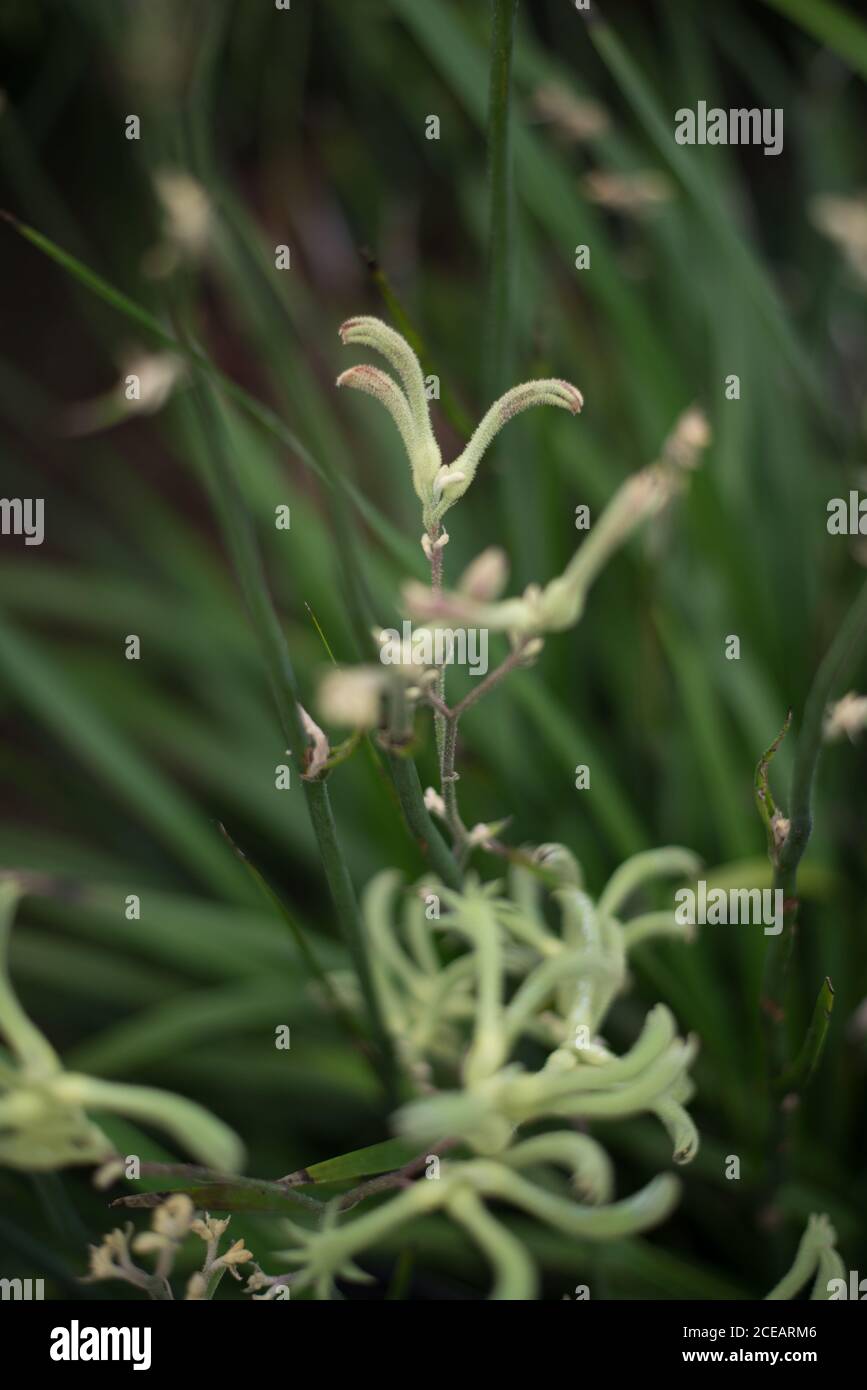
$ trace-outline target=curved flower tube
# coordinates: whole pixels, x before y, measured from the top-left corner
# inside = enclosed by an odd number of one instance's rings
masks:
[[[438,534],[441,520],[450,507],[464,495],[474,478],[480,461],[501,428],[516,414],[536,405],[551,405],[577,413],[583,408],[583,398],[576,386],[558,379],[531,381],[512,388],[489,407],[462,453],[449,465],[444,466],[431,424],[423,374],[416,354],[406,340],[384,322],[370,315],[347,320],[338,330],[343,344],[369,347],[382,354],[400,378],[400,386],[390,375],[366,364],[354,367],[338,376],[337,385],[357,388],[379,400],[386,407],[396,424],[409,459],[414,490],[421,501],[428,544]],[[469,594],[477,587],[478,575],[465,576]],[[485,582],[480,592],[490,594],[499,591],[496,583]],[[502,564],[496,560],[498,574]]]

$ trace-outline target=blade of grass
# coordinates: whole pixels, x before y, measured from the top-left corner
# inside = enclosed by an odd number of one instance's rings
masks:
[[[323,1205],[320,1201],[265,1180],[243,1179],[231,1177],[196,1186],[182,1185],[168,1190],[187,1192],[196,1207],[211,1212],[254,1212],[297,1217],[300,1208],[320,1213]],[[110,1205],[114,1208],[151,1209],[161,1204],[168,1192],[141,1192],[115,1199]]]
[[[602,22],[589,25],[588,32],[592,43],[661,155],[690,195],[701,212],[713,237],[717,240],[753,298],[781,351],[822,418],[834,425],[834,416],[819,374],[788,323],[776,292],[767,279],[716,192],[702,174],[696,159],[675,142],[672,128],[663,115],[648,84],[610,24]]]
[[[819,991],[808,1031],[801,1050],[791,1068],[779,1080],[777,1089],[786,1094],[793,1092],[802,1093],[810,1083],[820,1063],[829,1029],[834,1005],[834,990],[830,979],[826,977]]]
[[[231,837],[225,826],[221,825],[220,829],[231,848],[248,873],[263,897],[287,925],[300,955],[310,975],[317,983],[334,1014],[353,1041],[358,1042],[362,1035],[352,1015],[343,1006],[331,980],[320,964],[315,953],[299,923],[257,867]]]
[[[767,5],[783,14],[832,50],[851,68],[867,80],[867,27],[854,15],[827,0],[764,0]]]
[[[95,772],[201,882],[234,902],[249,903],[252,896],[248,884],[225,847],[205,827],[191,804],[148,763],[92,708],[67,678],[61,666],[0,616],[0,663],[7,680],[25,702],[70,750]]]
[[[798,869],[812,832],[812,806],[813,786],[821,748],[825,712],[834,692],[846,679],[867,645],[867,583],[863,584],[820,665],[807,698],[798,735],[790,794],[787,805],[788,831],[780,849],[774,879],[774,887],[783,890],[783,931],[771,939],[766,957],[762,993],[762,1004],[769,1044],[769,1060],[778,1073],[782,1070],[784,1043],[782,1023],[785,1017],[784,995],[788,965],[791,955],[798,912]]]
[[[390,1139],[334,1158],[316,1163],[287,1176],[282,1181],[288,1184],[299,1186],[359,1179],[399,1169],[416,1157],[419,1151],[418,1143],[403,1139]]]
[[[491,37],[488,114],[488,173],[489,189],[488,274],[488,298],[486,331],[488,387],[492,400],[505,390],[511,379],[512,329],[511,315],[514,207],[510,129],[512,54],[517,0],[491,0]]]
[[[104,1077],[120,1077],[137,1073],[181,1052],[208,1043],[218,1029],[221,1037],[228,1038],[250,1031],[273,1040],[274,1028],[290,1019],[301,1020],[307,1002],[297,981],[293,992],[287,989],[285,980],[275,973],[207,990],[199,988],[175,996],[100,1032],[97,1036],[79,1044],[65,1054],[64,1063],[70,1069]]]
[[[225,393],[263,428],[291,450],[314,474],[327,483],[326,473],[301,440],[273,411],[215,366],[200,348],[183,343],[153,315],[37,230],[23,223],[6,211],[0,210],[0,216],[28,241],[92,292],[164,346],[187,357],[206,374],[219,383]],[[406,548],[404,541],[373,504],[347,480],[342,480],[342,485],[364,518],[399,556],[404,556]]]
[[[210,445],[210,476],[204,479],[223,532],[250,617],[261,646],[284,737],[291,746],[299,775],[304,773],[303,751],[308,745],[299,710],[297,684],[285,638],[270,595],[254,533],[226,447],[227,436],[218,400],[206,376],[202,376],[193,394],[204,434]],[[381,1061],[386,1091],[392,1099],[397,1088],[397,1067],[393,1046],[383,1020],[368,961],[356,895],[338,837],[326,782],[304,779],[303,784],[305,798],[337,918],[359,980],[369,1016],[375,1045]]]

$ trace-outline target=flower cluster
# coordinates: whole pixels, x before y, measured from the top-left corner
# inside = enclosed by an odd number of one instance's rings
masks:
[[[0,1165],[27,1170],[52,1170],[75,1164],[102,1164],[113,1157],[113,1146],[106,1135],[88,1116],[89,1109],[104,1113],[116,1113],[160,1127],[198,1160],[225,1171],[235,1171],[243,1162],[244,1152],[240,1139],[224,1123],[192,1101],[158,1089],[108,1081],[65,1070],[54,1048],[25,1014],[13,990],[7,967],[8,940],[14,912],[23,889],[17,880],[0,882],[0,1032],[11,1052],[0,1052]]]
[[[529,381],[513,388],[491,406],[462,452],[451,464],[444,464],[430,421],[424,378],[418,358],[404,338],[379,319],[367,316],[347,320],[338,331],[344,344],[371,348],[383,355],[400,379],[400,386],[390,374],[366,364],[350,368],[339,376],[337,386],[351,386],[375,397],[387,408],[399,430],[410,464],[414,488],[422,504],[424,525],[429,536],[434,537],[444,514],[464,495],[474,478],[480,460],[503,425],[515,415],[535,405],[553,405],[577,414],[583,407],[583,397],[575,385],[556,379]]]
[[[170,1279],[177,1259],[188,1237],[193,1234],[206,1244],[202,1266],[191,1274],[186,1284],[185,1301],[209,1300],[226,1271],[234,1278],[240,1280],[237,1266],[255,1262],[252,1255],[240,1238],[220,1255],[219,1244],[230,1223],[230,1219],[212,1219],[207,1213],[197,1218],[191,1197],[179,1192],[168,1197],[153,1209],[150,1230],[133,1235],[132,1223],[105,1236],[100,1246],[90,1246],[90,1273],[81,1282],[90,1283],[117,1280],[128,1283],[155,1299],[167,1300],[175,1298]],[[154,1269],[152,1273],[134,1263],[132,1253],[154,1257]]]
[[[581,619],[589,587],[616,550],[647,520],[659,514],[682,489],[711,439],[703,412],[691,407],[677,421],[656,462],[629,477],[616,492],[563,572],[546,584],[532,583],[519,596],[502,598],[509,575],[508,557],[497,547],[489,547],[470,564],[452,589],[442,587],[443,550],[449,538],[441,523],[447,511],[468,491],[483,457],[499,432],[518,413],[538,405],[555,406],[576,415],[583,407],[583,396],[576,386],[559,379],[528,381],[512,388],[490,406],[459,456],[444,465],[431,423],[422,368],[412,347],[400,334],[375,317],[350,318],[339,330],[343,344],[374,349],[384,357],[395,375],[364,363],[340,374],[337,385],[356,388],[378,399],[392,414],[405,448],[415,491],[421,501],[424,533],[420,542],[431,565],[431,586],[410,580],[402,587],[403,607],[419,632],[456,626],[506,634],[522,665],[530,665],[540,652],[545,634],[567,630]],[[323,683],[319,706],[323,721],[360,729],[383,725],[395,703],[405,709],[401,727],[408,732],[416,704],[444,696],[444,672],[424,669],[410,661],[402,667],[365,666],[329,672]]]
[[[604,1147],[575,1124],[653,1114],[670,1134],[675,1163],[687,1163],[697,1151],[699,1135],[685,1107],[693,1092],[688,1070],[696,1052],[696,1040],[677,1038],[675,1019],[664,1004],[652,1009],[637,1040],[623,1056],[615,1055],[599,1032],[613,1001],[626,988],[628,956],[637,944],[657,936],[688,938],[671,910],[623,919],[623,910],[635,891],[660,876],[695,876],[699,861],[688,851],[674,847],[638,855],[621,865],[595,903],[583,886],[581,870],[571,853],[561,845],[545,845],[512,863],[507,893],[499,883],[481,884],[470,876],[461,893],[428,879],[403,895],[398,926],[399,876],[388,871],[374,878],[362,904],[368,949],[383,1015],[422,1094],[394,1116],[396,1130],[423,1151],[447,1145],[451,1156],[437,1165],[436,1178],[420,1180],[375,1209],[341,1223],[336,1205],[319,1230],[288,1226],[294,1244],[278,1257],[300,1268],[291,1276],[293,1289],[311,1286],[318,1297],[332,1297],[337,1279],[365,1277],[355,1262],[364,1250],[423,1214],[442,1210],[466,1229],[493,1266],[495,1298],[533,1298],[537,1274],[526,1252],[486,1204],[503,1202],[571,1236],[598,1241],[646,1230],[668,1216],[680,1187],[674,1175],[662,1174],[625,1200],[613,1201],[613,1168]],[[531,1071],[514,1056],[527,1041],[542,1049],[544,1062]],[[444,963],[430,928],[467,948]],[[554,1192],[544,1174],[552,1168],[567,1171],[573,1195]],[[439,1087],[437,1078],[445,1073],[459,1084]],[[549,1126],[526,1136],[524,1126]]]

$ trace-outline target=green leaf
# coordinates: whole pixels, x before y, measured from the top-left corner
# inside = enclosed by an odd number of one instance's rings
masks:
[[[132,748],[98,711],[93,709],[67,677],[63,666],[0,617],[0,669],[28,707],[91,770],[95,772],[197,878],[219,894],[239,903],[249,902],[253,891],[231,855],[190,802]]]
[[[733,270],[739,274],[743,285],[754,301],[789,366],[796,373],[807,396],[828,421],[832,419],[819,374],[792,328],[777,292],[731,217],[724,203],[705,176],[694,154],[675,142],[671,123],[658,104],[651,87],[610,24],[598,23],[588,27],[589,37],[661,156],[690,195]]]
[[[278,1183],[262,1180],[231,1177],[195,1186],[183,1185],[171,1187],[172,1191],[182,1190],[190,1197],[197,1208],[211,1212],[253,1212],[297,1217],[300,1208],[319,1209],[321,1204]],[[168,1189],[155,1192],[140,1192],[116,1199],[111,1205],[117,1207],[150,1209],[161,1204]]]
[[[195,345],[180,340],[153,315],[49,238],[6,212],[0,212],[1,216],[21,235],[73,277],[77,281],[163,345],[194,363],[213,381],[219,384],[227,396],[291,451],[326,484],[330,486],[328,475],[301,440],[273,411],[215,366],[205,352]],[[398,553],[405,554],[405,543],[371,502],[356,490],[348,480],[342,478],[339,483],[351,496],[360,513]]]
[[[835,52],[847,65],[867,80],[867,27],[853,15],[827,0],[765,0],[765,3],[776,9]]]
[[[358,1179],[398,1169],[419,1155],[418,1144],[402,1139],[391,1139],[377,1144],[317,1163],[291,1175],[289,1181],[296,1185],[327,1183]]]
[[[792,1066],[778,1081],[778,1090],[787,1093],[793,1091],[802,1093],[810,1083],[820,1063],[829,1029],[834,1005],[834,990],[830,979],[826,977],[822,984],[815,1003],[810,1025],[800,1052]]]

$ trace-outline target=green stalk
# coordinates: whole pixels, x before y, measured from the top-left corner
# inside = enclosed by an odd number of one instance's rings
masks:
[[[512,377],[513,349],[512,303],[515,211],[512,171],[511,108],[512,56],[517,0],[491,0],[491,27],[488,104],[488,190],[489,200],[487,313],[485,326],[486,386],[488,396],[493,400],[502,394]],[[538,531],[536,509],[519,470],[503,467],[499,481],[501,504],[517,572],[537,573]],[[501,456],[502,445],[496,444],[493,462]]]
[[[221,832],[238,859],[242,864],[259,891],[272,908],[285,922],[311,978],[315,980],[335,1017],[345,1029],[354,1043],[360,1043],[366,1048],[366,1041],[355,1018],[343,1005],[330,977],[318,960],[315,953],[304,932],[277,892],[273,889],[263,874],[231,837],[224,826],[220,825]]]
[[[24,890],[21,884],[12,879],[0,884],[0,1033],[17,1058],[20,1065],[29,1078],[41,1079],[60,1071],[60,1062],[54,1050],[28,1017],[18,1000],[9,977],[7,961],[9,941],[13,919]]]
[[[456,1222],[464,1228],[487,1259],[494,1275],[494,1283],[488,1298],[495,1301],[529,1301],[537,1295],[538,1276],[534,1265],[523,1244],[492,1215],[478,1196],[468,1188],[458,1189],[450,1200],[447,1209]]]
[[[434,870],[447,886],[460,891],[462,884],[462,875],[454,857],[433,821],[425,805],[417,768],[413,759],[393,750],[386,750],[390,770],[407,825]]]
[[[774,886],[783,890],[783,930],[771,940],[766,956],[762,992],[762,1003],[769,1049],[769,1064],[779,1075],[784,1065],[784,997],[787,968],[791,956],[798,915],[797,873],[812,830],[812,797],[815,774],[821,749],[824,712],[835,690],[843,683],[867,641],[867,586],[865,582],[819,667],[808,696],[797,744],[788,809],[789,829],[775,863]]]
[[[517,0],[491,0],[492,26],[488,117],[489,237],[487,348],[490,393],[493,397],[499,394],[509,376],[511,304],[511,265],[513,230],[512,166],[510,132],[510,99],[513,41]]]
[[[820,1062],[829,1028],[834,1005],[834,991],[830,979],[826,977],[821,986],[815,1003],[812,1018],[801,1051],[789,1071],[779,1078],[778,1091],[787,1094],[791,1092],[802,1093],[810,1083]]]
[[[810,1029],[799,1057],[789,1072],[786,1068],[785,990],[799,914],[797,874],[812,831],[812,798],[814,778],[821,749],[824,713],[833,693],[852,669],[867,637],[867,582],[864,583],[819,667],[808,695],[796,750],[788,808],[789,829],[778,853],[771,842],[771,857],[774,868],[773,887],[783,891],[783,930],[772,938],[765,957],[761,997],[766,1060],[766,1079],[771,1104],[766,1188],[769,1205],[783,1182],[786,1114],[780,1100],[783,1080],[789,1080],[803,1090],[818,1064],[830,1021],[833,996],[829,981],[821,988]],[[767,802],[767,762],[777,746],[778,739],[760,764],[758,775],[765,785],[756,784]]]
[[[852,12],[828,0],[765,0],[766,4],[778,11],[815,38],[817,42],[835,52],[848,67],[867,79],[867,28]]]

